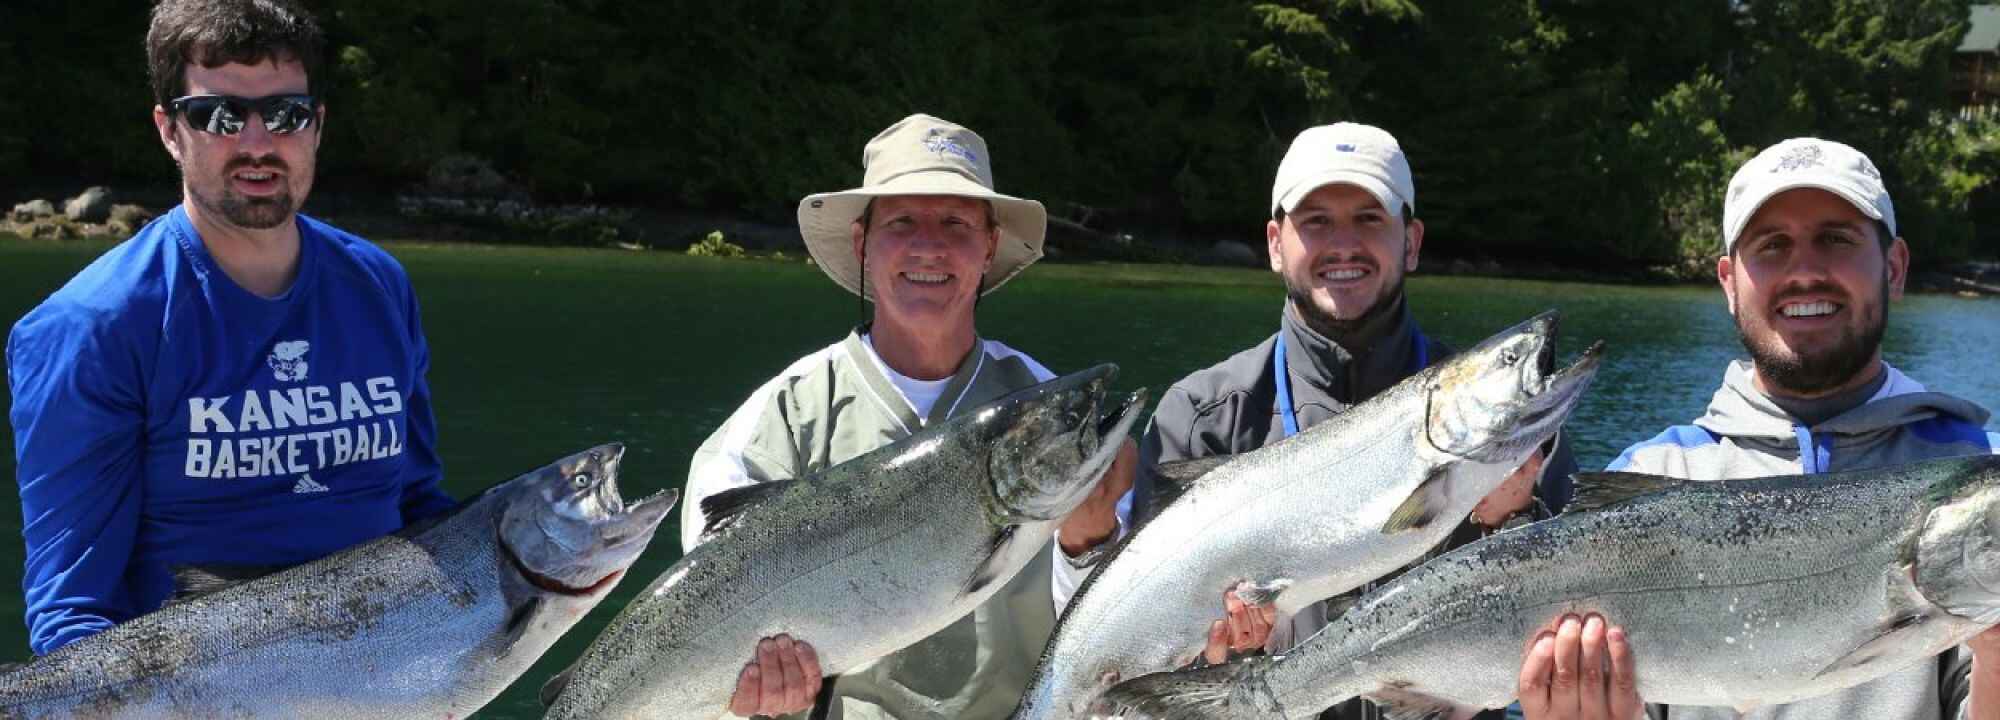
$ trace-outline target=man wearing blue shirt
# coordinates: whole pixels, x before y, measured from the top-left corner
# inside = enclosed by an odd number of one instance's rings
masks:
[[[158,608],[174,591],[170,567],[199,565],[284,566],[305,562],[447,510],[425,375],[429,358],[414,295],[401,266],[373,244],[296,212],[311,189],[325,108],[312,93],[324,41],[314,20],[289,0],[164,0],[154,8],[147,40],[156,129],[183,174],[184,202],[96,260],[13,326],[6,348],[26,546],[25,589],[31,647],[41,654]]]

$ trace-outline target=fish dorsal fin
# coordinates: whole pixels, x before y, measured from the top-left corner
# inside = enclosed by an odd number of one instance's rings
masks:
[[[1159,479],[1174,485],[1185,486],[1233,459],[1232,455],[1219,455],[1162,463],[1154,466],[1154,473]]]
[[[1616,472],[1573,473],[1574,496],[1565,507],[1564,512],[1580,512],[1598,510],[1641,496],[1677,487],[1689,481],[1669,477],[1639,473]]]
[[[1357,605],[1365,593],[1355,591],[1324,600],[1326,616],[1329,622],[1336,621]]]
[[[249,565],[210,565],[206,566],[177,566],[171,569],[175,591],[163,606],[176,605],[281,571],[283,566]]]
[[[1445,720],[1454,716],[1459,707],[1447,700],[1415,692],[1385,686],[1368,695],[1369,699],[1376,703],[1386,720]]]
[[[1162,463],[1152,467],[1152,473],[1156,481],[1153,486],[1150,503],[1155,514],[1186,492],[1199,479],[1232,459],[1229,454]]]
[[[700,508],[705,519],[702,534],[703,538],[727,529],[743,514],[752,508],[781,493],[799,481],[795,480],[778,480],[725,490],[701,499]]]
[[[1446,489],[1449,472],[1444,466],[1433,471],[1389,517],[1382,529],[1383,534],[1391,535],[1405,531],[1427,527],[1439,517],[1448,504]]]

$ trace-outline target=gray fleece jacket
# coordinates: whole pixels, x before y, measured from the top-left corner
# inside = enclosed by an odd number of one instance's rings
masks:
[[[1810,427],[1800,422],[1755,388],[1749,361],[1731,363],[1705,414],[1690,425],[1677,426],[1627,449],[1606,469],[1639,472],[1706,481],[1786,474],[1811,474],[1903,464],[1922,460],[1992,452],[2000,437],[1982,429],[1989,413],[1972,402],[1926,389],[1885,362],[1886,380],[1880,390],[1863,404]],[[1845,691],[1787,705],[1760,707],[1743,714],[1728,708],[1653,705],[1648,715],[1659,720],[1868,718],[1882,720],[1932,720],[1962,716],[1971,653],[1961,647],[1940,655],[1935,663],[1921,663]],[[1643,648],[1634,648],[1639,660],[1643,663]]]

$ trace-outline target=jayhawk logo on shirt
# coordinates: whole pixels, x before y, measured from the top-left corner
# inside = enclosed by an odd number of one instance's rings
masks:
[[[277,380],[285,382],[303,381],[307,378],[308,366],[305,355],[310,348],[309,342],[302,340],[278,342],[267,360],[267,364],[273,369]]]

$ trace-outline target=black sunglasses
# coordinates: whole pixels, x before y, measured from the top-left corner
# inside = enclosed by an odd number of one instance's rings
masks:
[[[316,115],[318,100],[311,95],[299,94],[286,94],[254,98],[247,98],[225,95],[194,95],[173,99],[168,106],[170,114],[180,114],[186,117],[191,128],[216,135],[228,136],[240,133],[252,111],[262,118],[264,128],[273,135],[287,135],[310,127]]]

